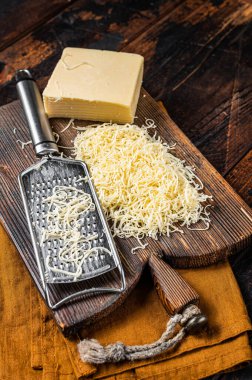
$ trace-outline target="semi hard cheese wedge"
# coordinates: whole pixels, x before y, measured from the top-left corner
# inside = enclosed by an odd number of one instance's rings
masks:
[[[43,98],[46,112],[49,117],[60,117],[89,120],[92,120],[122,123],[132,122],[134,118],[141,86],[143,74],[143,57],[137,54],[99,50],[75,48],[65,48],[61,58],[57,64],[47,85],[43,93]]]

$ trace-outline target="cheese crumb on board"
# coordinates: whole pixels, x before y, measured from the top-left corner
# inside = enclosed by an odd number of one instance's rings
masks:
[[[74,119],[109,121],[120,123],[132,122],[134,118],[141,87],[143,75],[143,66],[144,58],[137,54],[90,49],[72,48],[65,48],[62,55],[53,72],[43,93],[44,104],[46,112],[49,117],[64,117]]]
[[[159,136],[149,136],[148,129],[155,127],[154,122],[148,119],[145,126],[141,127],[129,124],[121,125],[105,123],[94,128],[87,127],[84,131],[78,134],[75,140],[76,158],[85,161],[88,165],[102,205],[105,211],[107,218],[111,221],[113,234],[122,238],[133,237],[137,238],[140,244],[139,248],[144,248],[141,239],[147,236],[157,240],[160,234],[170,235],[174,231],[182,232],[181,225],[191,229],[193,224],[203,220],[204,227],[197,229],[209,229],[210,219],[206,204],[212,197],[202,191],[203,185],[192,168],[171,153],[172,147],[162,141]]]

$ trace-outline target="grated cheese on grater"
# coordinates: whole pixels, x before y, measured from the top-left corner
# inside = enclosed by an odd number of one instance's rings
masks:
[[[190,229],[192,224],[200,221],[204,221],[204,227],[199,229],[209,229],[210,217],[205,202],[213,198],[202,192],[203,184],[194,172],[193,168],[185,164],[185,162],[174,156],[171,151],[174,147],[162,142],[161,138],[155,134],[151,137],[148,132],[148,128],[155,128],[153,120],[147,119],[145,125],[141,127],[130,124],[121,125],[108,123],[101,124],[94,128],[88,127],[82,128],[83,132],[78,134],[75,140],[76,158],[85,161],[88,165],[102,205],[107,217],[112,223],[112,231],[114,235],[122,238],[133,237],[137,238],[139,242],[139,248],[143,248],[147,245],[142,243],[141,239],[147,236],[157,240],[160,233],[168,236],[175,231],[183,232],[179,226],[185,226]]]
[[[85,259],[92,254],[96,254],[99,250],[107,254],[112,254],[109,250],[104,247],[92,247],[91,242],[97,238],[98,234],[83,236],[80,231],[83,216],[89,212],[95,210],[95,206],[90,195],[81,190],[71,186],[55,186],[50,197],[46,198],[43,203],[47,204],[48,208],[46,215],[47,227],[42,230],[40,245],[43,246],[43,243],[51,239],[56,241],[61,244],[58,254],[58,258],[61,262],[70,265],[73,270],[64,270],[57,267],[53,266],[53,259],[49,254],[46,258],[46,265],[48,269],[56,273],[61,273],[72,277],[76,280],[82,273],[82,266]],[[82,180],[86,180],[84,177],[75,182]]]

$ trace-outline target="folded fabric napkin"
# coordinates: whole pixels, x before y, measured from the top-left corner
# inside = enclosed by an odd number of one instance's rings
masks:
[[[184,379],[197,379],[232,368],[252,359],[252,353],[246,332],[252,328],[238,287],[228,262],[201,269],[179,270],[179,272],[200,294],[202,311],[209,317],[209,330],[196,336],[188,336],[176,350],[145,361],[102,365],[98,367],[81,362],[77,349],[78,337],[70,341],[62,336],[30,278],[14,246],[1,225],[0,230],[0,308],[1,339],[0,346],[0,379],[14,379],[73,380],[87,377],[95,379],[127,380],[153,379],[161,380],[169,378]],[[105,344],[121,341],[127,344],[142,344],[154,341],[161,335],[169,318],[154,290],[150,275],[146,272],[139,284],[123,305],[103,321],[99,322],[80,332],[81,337],[94,338]]]

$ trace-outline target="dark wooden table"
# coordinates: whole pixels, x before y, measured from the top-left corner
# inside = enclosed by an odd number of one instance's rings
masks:
[[[170,115],[185,133],[248,204],[252,204],[252,30],[252,4],[250,0],[172,0],[168,1],[156,0],[149,1],[117,0],[108,1],[102,0],[1,0],[0,15],[0,105],[6,104],[17,98],[13,76],[17,68],[30,68],[42,89],[61,54],[62,49],[66,46],[128,51],[142,54],[145,58],[144,86],[156,100],[162,100]],[[252,318],[252,265],[251,250],[248,249],[230,260],[249,312]],[[210,379],[252,379],[252,366],[232,374],[216,375]]]

